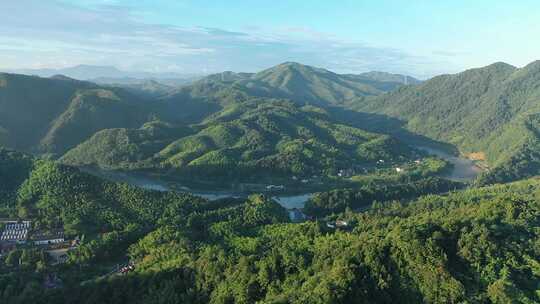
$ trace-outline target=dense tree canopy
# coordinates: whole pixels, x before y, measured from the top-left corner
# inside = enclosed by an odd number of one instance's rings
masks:
[[[45,252],[32,248],[19,248],[0,259],[0,299],[9,303],[328,303],[509,303],[534,303],[539,301],[540,219],[540,182],[534,179],[511,184],[457,191],[441,196],[429,195],[409,202],[396,200],[400,191],[405,196],[424,193],[431,185],[450,186],[442,181],[428,180],[368,194],[365,188],[318,195],[313,201],[320,207],[344,204],[348,208],[332,207],[333,216],[297,224],[290,223],[284,209],[266,196],[255,195],[245,199],[211,202],[188,195],[140,190],[124,184],[110,183],[48,161],[35,161],[33,165],[19,167],[29,177],[17,187],[18,212],[32,218],[39,227],[65,225],[67,234],[84,236],[80,246],[70,252],[67,264],[52,266]],[[106,275],[116,263],[124,263],[129,259],[135,266],[135,270],[126,275]],[[355,203],[368,196],[380,201],[364,212],[354,214]],[[325,222],[338,219],[347,222],[345,229],[328,228]],[[62,285],[52,289],[43,288],[43,280],[60,280]],[[27,160],[20,155],[4,153],[23,165]]]

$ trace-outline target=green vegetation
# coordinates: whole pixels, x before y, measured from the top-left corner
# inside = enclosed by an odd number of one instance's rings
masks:
[[[203,123],[191,127],[193,134],[186,136],[191,130],[177,129],[159,124],[157,129],[148,130],[148,126],[138,130],[106,130],[98,133],[89,140],[66,154],[61,160],[70,165],[95,165],[109,169],[152,169],[176,176],[189,176],[213,180],[234,181],[250,180],[259,177],[276,177],[289,178],[293,175],[302,176],[323,175],[336,175],[340,169],[373,165],[377,160],[396,161],[404,161],[410,157],[411,149],[388,136],[371,133],[334,122],[324,109],[311,106],[299,107],[287,101],[263,99],[256,99],[225,107],[222,111],[208,117]]]
[[[138,127],[146,119],[146,115],[139,106],[140,100],[120,90],[110,89],[102,89],[91,83],[77,81],[69,79],[55,78],[48,79],[36,77],[7,74],[0,74],[0,78],[6,83],[0,89],[0,120],[2,124],[0,128],[0,143],[7,147],[19,150],[46,153],[61,154],[85,140],[97,131],[108,128],[121,127]]]
[[[228,72],[211,76],[175,91],[150,83],[143,99],[132,95],[146,88],[106,88],[61,77],[46,79],[0,73],[0,145],[53,157],[60,162],[32,157],[0,148],[0,216],[32,220],[33,229],[51,230],[62,226],[68,238],[80,237],[80,245],[69,250],[66,264],[53,265],[45,249],[23,244],[0,257],[0,303],[510,303],[539,303],[540,295],[540,180],[532,178],[509,184],[485,185],[532,177],[540,172],[539,62],[520,69],[500,63],[454,75],[439,76],[420,84],[402,87],[402,76],[377,73],[342,75],[289,62],[253,75]],[[292,224],[286,210],[270,198],[257,194],[241,199],[224,199],[212,202],[188,194],[142,190],[125,184],[105,181],[64,164],[128,171],[140,171],[201,182],[261,184],[270,180],[289,181],[293,184],[325,183],[335,189],[314,194],[303,210],[310,220]],[[484,160],[491,167],[470,187],[438,177],[451,168],[447,161],[423,155],[402,143],[413,138],[429,139],[457,146],[461,152]],[[135,266],[126,274],[115,273],[115,265],[129,261]],[[336,105],[353,107],[370,113],[350,112]]]
[[[455,145],[465,154],[474,152],[481,156],[485,155],[485,160],[492,170],[481,182],[497,182],[513,180],[538,174],[538,157],[535,152],[539,142],[537,117],[540,110],[538,102],[540,95],[538,87],[540,71],[540,62],[535,62],[523,68],[518,69],[503,63],[497,63],[484,68],[470,70],[454,75],[445,75],[436,77],[419,85],[400,88],[388,94],[372,98],[365,98],[352,103],[355,108],[364,111],[384,114],[404,120],[409,131]]]
[[[379,74],[343,75],[294,63],[286,63],[256,74],[236,73],[224,73],[210,76],[185,87],[162,94],[135,96],[136,90],[100,86],[63,77],[43,78],[3,74],[4,85],[0,88],[0,112],[6,116],[1,118],[0,143],[6,147],[39,154],[74,166],[95,166],[103,169],[120,170],[144,170],[176,177],[206,179],[231,182],[253,181],[261,177],[290,179],[291,175],[308,176],[334,176],[338,170],[368,165],[379,159],[399,161],[407,160],[410,150],[390,136],[371,133],[339,123],[324,109],[308,104],[330,105],[359,96],[378,94],[400,85],[396,75]],[[35,121],[29,113],[42,110],[45,114]],[[43,88],[44,94],[38,94],[29,87]],[[290,98],[290,101],[272,99],[276,97]]]
[[[338,189],[325,192],[316,193],[305,205],[304,210],[306,214],[320,217],[334,213],[340,213],[349,210],[363,210],[368,209],[374,204],[378,202],[397,200],[403,201],[427,194],[436,193],[442,193],[458,189],[463,188],[463,184],[435,177],[398,184],[390,183],[386,184],[382,183],[364,185],[358,189]]]
[[[510,303],[534,303],[540,300],[539,270],[540,180],[528,180],[511,184],[451,192],[443,196],[430,195],[405,204],[386,197],[393,201],[376,203],[371,210],[361,213],[344,212],[333,215],[326,220],[342,219],[348,223],[346,229],[336,230],[326,227],[325,220],[291,224],[283,208],[264,196],[254,195],[245,200],[210,202],[187,195],[146,191],[124,185],[105,182],[72,169],[46,161],[36,161],[32,168],[20,166],[19,171],[29,178],[18,185],[18,212],[29,217],[40,227],[64,224],[69,235],[84,235],[81,246],[69,252],[70,259],[67,264],[52,266],[45,252],[38,249],[20,248],[0,258],[0,300],[7,303],[325,303]],[[136,269],[126,275],[106,275],[114,263],[125,261],[129,257]],[[47,278],[56,277],[63,283],[53,289],[44,289],[42,282]],[[5,151],[2,156],[17,163],[26,163],[22,156]],[[420,185],[397,191],[423,191]],[[320,196],[320,201],[333,199]]]
[[[91,136],[96,132],[104,129],[124,127],[131,128],[140,126],[146,119],[146,115],[142,109],[131,103],[126,101],[131,96],[123,96],[118,92],[102,89],[93,89],[76,92],[66,110],[53,121],[50,128],[47,133],[40,142],[40,148],[48,152],[53,152],[62,153],[74,147]]]
[[[80,166],[95,165],[105,169],[141,169],[146,167],[151,168],[157,164],[151,162],[151,159],[166,146],[177,139],[192,133],[191,129],[186,127],[182,127],[159,121],[153,121],[145,124],[140,129],[109,129],[101,131],[92,136],[89,140],[71,150],[62,157],[60,161],[67,164],[75,164]]]
[[[31,157],[17,152],[8,151],[4,149],[0,148],[0,217],[6,217],[12,214],[16,204],[17,191],[22,183],[27,179],[33,165],[33,161]]]

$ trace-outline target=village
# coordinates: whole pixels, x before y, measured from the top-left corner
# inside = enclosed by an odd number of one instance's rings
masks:
[[[79,246],[80,242],[79,236],[71,240],[66,240],[63,228],[58,228],[45,230],[39,229],[33,229],[31,220],[4,219],[0,219],[0,227],[2,230],[0,237],[0,257],[6,256],[10,252],[18,248],[29,248],[31,247],[43,249],[48,255],[52,265],[62,264],[66,262],[68,258],[68,251],[72,250]]]

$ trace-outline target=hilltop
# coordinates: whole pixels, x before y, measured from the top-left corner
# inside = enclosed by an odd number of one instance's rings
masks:
[[[181,128],[158,124],[150,130],[150,125],[138,130],[119,129],[102,131],[66,154],[61,160],[68,164],[80,166],[92,165],[107,169],[150,168],[157,170],[165,170],[174,175],[190,175],[214,179],[249,179],[258,176],[288,176],[335,175],[339,169],[354,166],[373,164],[378,160],[406,160],[409,154],[409,150],[390,137],[369,132],[337,123],[323,109],[310,106],[300,108],[289,102],[265,99],[256,99],[229,106],[200,123],[189,128]]]
[[[466,71],[458,74],[437,76],[416,86],[403,87],[387,94],[371,98],[357,99],[352,106],[361,111],[383,114],[403,120],[407,129],[412,132],[455,145],[465,154],[475,153],[474,156],[485,160],[492,170],[486,181],[504,181],[539,174],[540,165],[537,153],[540,141],[538,136],[540,105],[540,62],[535,62],[519,69],[504,63],[496,63],[486,67]]]

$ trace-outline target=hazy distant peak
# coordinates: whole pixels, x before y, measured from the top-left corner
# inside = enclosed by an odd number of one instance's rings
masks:
[[[359,74],[359,76],[368,78],[369,79],[377,81],[386,82],[392,82],[406,84],[417,84],[421,82],[421,81],[413,77],[405,75],[399,74],[395,74],[386,72],[376,71],[372,71],[368,72]]]
[[[70,77],[68,77],[62,74],[58,74],[54,75],[48,78],[53,79],[59,80],[72,81],[77,81],[77,80]]]
[[[56,69],[30,69],[10,70],[11,73],[30,75],[36,75],[42,77],[50,77],[61,74],[74,79],[83,80],[100,80],[107,79],[111,80],[134,79],[140,80],[145,79],[191,79],[195,77],[200,77],[200,75],[174,73],[170,72],[158,73],[139,71],[124,71],[112,66],[105,66],[81,64],[71,67]]]
[[[224,71],[224,72],[213,74],[207,76],[202,79],[204,81],[216,81],[231,82],[235,81],[242,80],[249,78],[254,74],[250,73],[240,73],[229,71]]]

